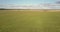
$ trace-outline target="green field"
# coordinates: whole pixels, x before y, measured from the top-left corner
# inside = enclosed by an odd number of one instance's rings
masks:
[[[1,11],[3,10],[0,10],[0,32],[60,32],[60,12],[47,12],[33,11],[14,11],[10,10],[12,11],[5,10]]]

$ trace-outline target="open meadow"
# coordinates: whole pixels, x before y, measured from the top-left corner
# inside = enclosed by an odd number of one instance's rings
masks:
[[[60,32],[60,12],[55,12],[57,11],[53,12],[46,12],[46,9],[44,12],[39,10],[37,11],[36,9],[35,11],[29,10],[0,10],[0,32]],[[50,10],[49,9],[49,11],[50,11]],[[51,11],[52,11],[52,10],[51,9]]]

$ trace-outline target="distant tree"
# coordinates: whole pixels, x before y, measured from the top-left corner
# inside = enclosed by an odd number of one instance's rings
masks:
[[[5,8],[0,8],[0,10],[5,10]]]

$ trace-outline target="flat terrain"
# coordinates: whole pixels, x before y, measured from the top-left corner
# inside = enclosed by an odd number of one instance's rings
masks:
[[[47,12],[33,11],[28,11],[30,10],[24,11],[20,11],[16,10],[18,11],[10,10],[0,10],[0,32],[60,32],[60,12]]]

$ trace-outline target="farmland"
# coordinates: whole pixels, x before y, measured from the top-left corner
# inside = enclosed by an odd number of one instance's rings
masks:
[[[55,12],[57,11],[53,12],[51,12],[53,10],[50,11],[49,9],[50,12],[41,12],[43,11],[37,10],[34,11],[30,10],[0,10],[0,32],[60,32],[60,12]]]

